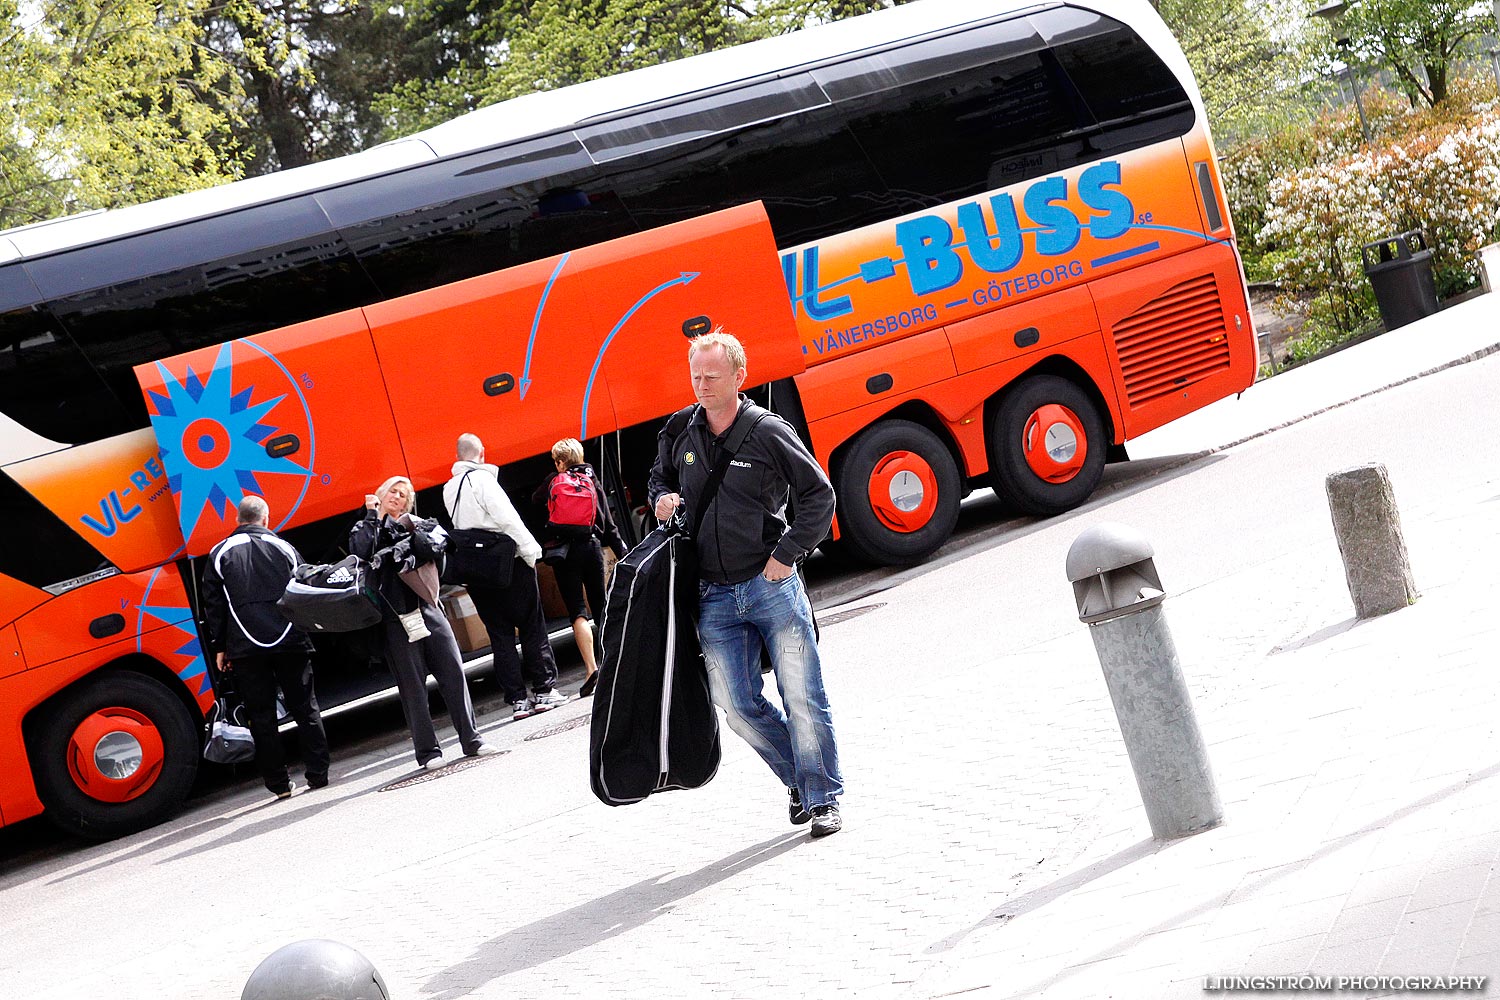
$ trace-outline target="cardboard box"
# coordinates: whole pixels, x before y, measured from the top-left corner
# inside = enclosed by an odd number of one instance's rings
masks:
[[[489,648],[491,641],[487,631],[479,616],[471,598],[462,587],[440,598],[443,612],[453,631],[460,650],[465,653],[475,653]]]
[[[538,560],[536,567],[540,597],[544,618],[550,621],[568,618],[567,608],[560,593],[552,567]]]

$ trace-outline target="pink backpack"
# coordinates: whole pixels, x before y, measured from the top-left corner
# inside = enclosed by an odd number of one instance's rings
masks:
[[[548,495],[548,528],[563,536],[582,536],[591,532],[595,523],[596,497],[594,480],[586,472],[560,471],[554,478]]]

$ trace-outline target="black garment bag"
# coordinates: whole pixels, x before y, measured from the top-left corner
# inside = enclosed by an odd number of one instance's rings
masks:
[[[710,694],[706,668],[696,630],[699,579],[696,548],[680,515],[654,530],[617,564],[603,614],[603,661],[594,698],[590,737],[590,784],[595,795],[607,805],[618,806],[641,801],[656,791],[702,787],[717,773],[721,751],[718,719]],[[696,508],[693,525],[700,522],[736,451],[767,411],[743,412],[730,432]]]

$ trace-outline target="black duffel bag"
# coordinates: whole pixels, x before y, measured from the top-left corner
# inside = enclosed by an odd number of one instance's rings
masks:
[[[510,584],[517,547],[515,540],[502,532],[483,528],[459,529],[455,527],[448,532],[447,558],[442,573],[442,582],[446,584],[469,585],[503,588]],[[448,512],[451,524],[471,471],[463,476],[454,499],[454,510]]]
[[[442,577],[444,584],[477,585],[501,588],[510,585],[517,548],[515,540],[503,533],[485,529],[454,529],[448,533],[448,546],[446,550],[446,563]]]

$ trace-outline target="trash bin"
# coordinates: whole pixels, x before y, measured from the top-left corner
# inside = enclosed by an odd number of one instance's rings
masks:
[[[1431,251],[1421,230],[1411,230],[1363,246],[1364,271],[1371,283],[1385,328],[1392,330],[1438,312],[1438,307]]]

